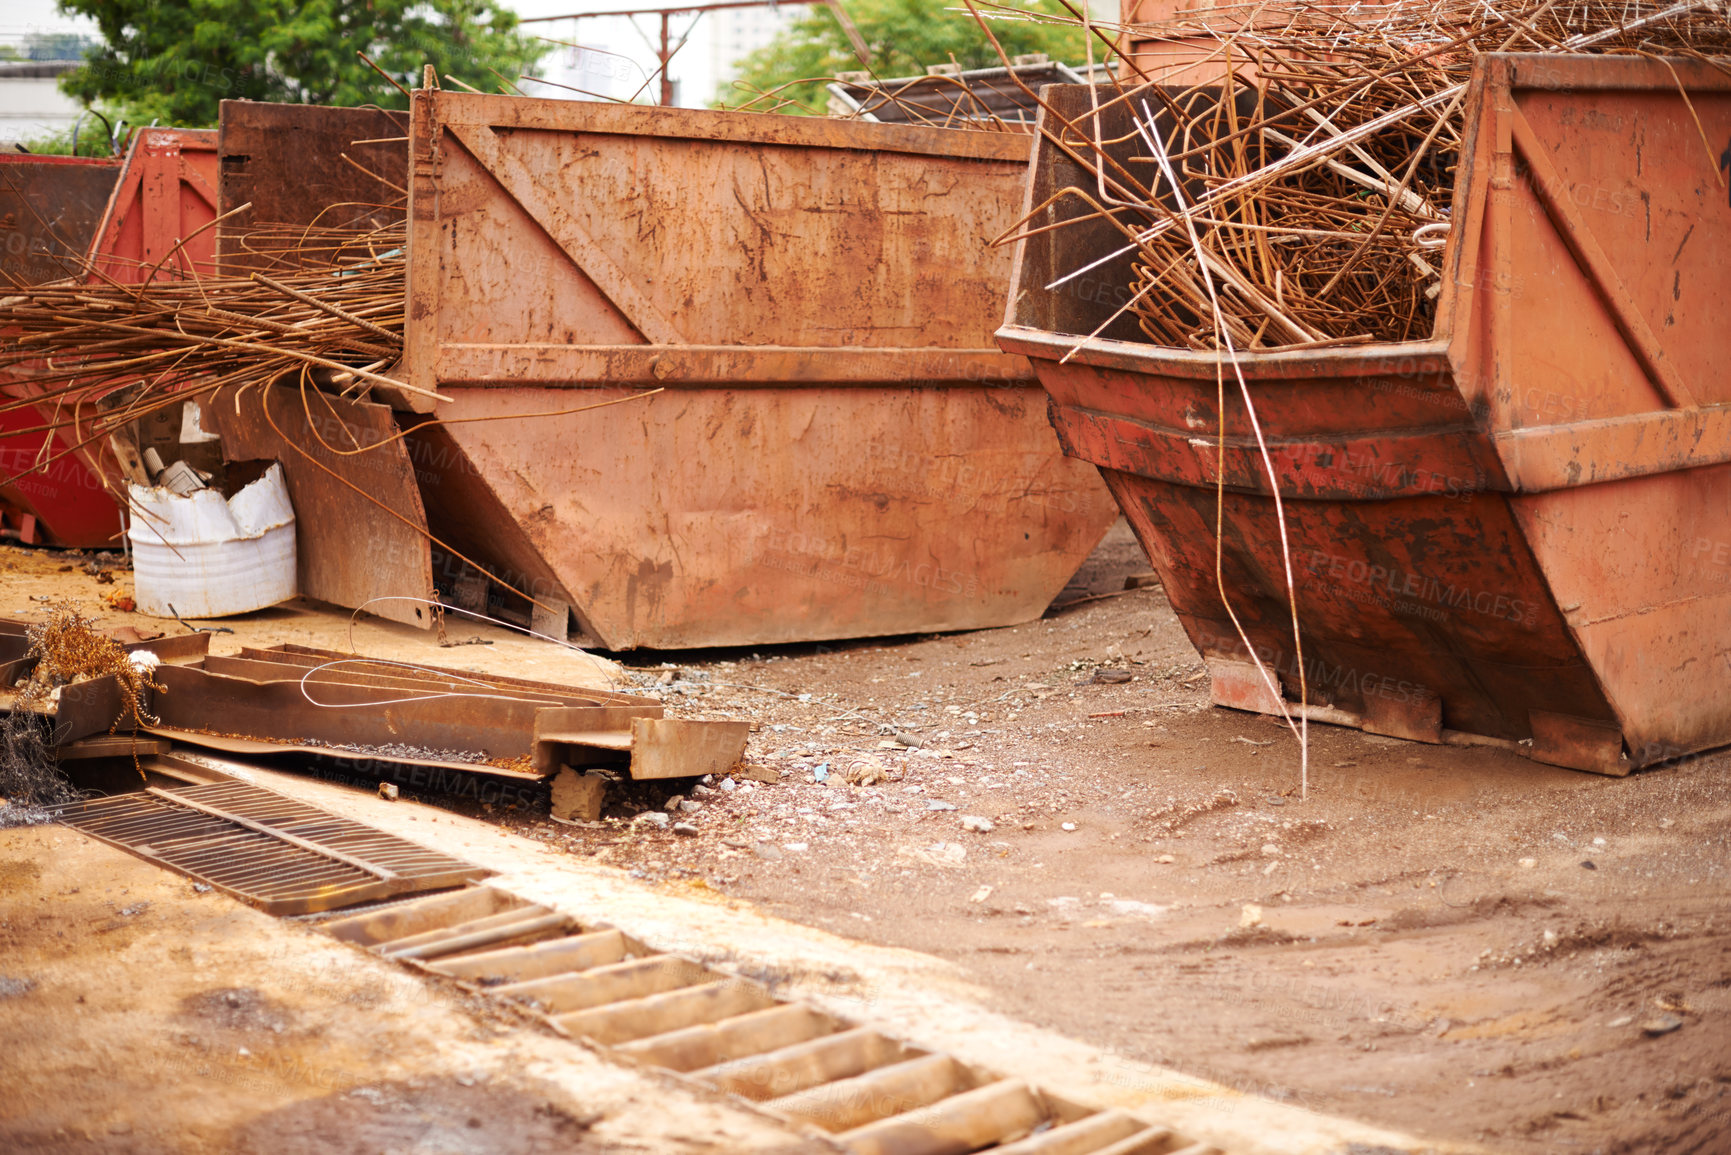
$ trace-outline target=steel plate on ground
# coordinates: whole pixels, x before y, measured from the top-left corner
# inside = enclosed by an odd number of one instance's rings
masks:
[[[457,886],[490,876],[493,872],[255,786],[226,782],[169,789],[158,789],[91,800],[65,811],[61,821],[90,835],[199,880],[274,915],[303,914],[335,909],[363,902]]]

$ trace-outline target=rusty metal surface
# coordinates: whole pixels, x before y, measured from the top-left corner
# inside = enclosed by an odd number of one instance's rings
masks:
[[[149,650],[165,661],[195,660],[204,656],[208,651],[210,635],[204,632],[196,632],[180,635],[146,638],[132,627],[125,627],[108,635],[129,653],[139,650]],[[20,656],[27,647],[28,631],[32,623],[15,620],[0,620],[0,661],[13,652]]]
[[[1126,80],[1144,79],[1180,87],[1210,83],[1225,74],[1226,66],[1220,37],[1196,31],[1188,34],[1181,27],[1151,28],[1147,26],[1183,20],[1185,14],[1208,9],[1215,5],[1198,5],[1192,0],[1120,0],[1120,16],[1124,29],[1118,40],[1119,50],[1135,67],[1120,66]],[[1288,2],[1266,2],[1241,6],[1240,26],[1254,27],[1261,23],[1278,25],[1292,7]],[[1233,53],[1233,68],[1241,75],[1254,75],[1255,61],[1252,54],[1241,49]]]
[[[1519,172],[1503,203],[1488,195],[1478,219],[1477,261],[1462,260],[1456,284],[1489,283],[1478,308],[1489,315],[1491,331],[1509,334],[1509,355],[1496,358],[1466,334],[1464,292],[1457,292],[1454,341],[1463,395],[1488,404],[1495,441],[1519,492],[1511,506],[1619,720],[1625,741],[1638,763],[1722,743],[1731,737],[1726,637],[1731,636],[1731,572],[1724,544],[1731,536],[1731,437],[1721,421],[1731,390],[1723,366],[1731,341],[1723,320],[1731,306],[1731,198],[1719,181],[1731,156],[1731,78],[1700,63],[1594,59],[1564,61],[1518,55],[1498,64],[1488,83],[1493,94],[1506,86],[1514,97],[1481,129],[1488,145],[1474,153],[1494,188],[1500,172]],[[1681,437],[1664,432],[1681,423],[1695,428]]]
[[[869,122],[950,126],[969,121],[994,122],[1032,132],[1038,107],[1033,95],[1044,85],[1088,83],[1085,64],[1073,67],[1059,62],[1047,61],[1000,67],[961,70],[950,73],[879,79],[862,72],[826,84],[831,115],[852,115]]]
[[[220,226],[217,257],[226,270],[280,266],[280,259],[249,253],[239,235],[263,223],[371,230],[403,219],[407,169],[407,145],[391,138],[407,137],[408,114],[373,108],[345,108],[243,101],[222,101],[218,150],[220,162],[220,201],[222,212],[252,205]],[[315,244],[304,255],[309,264],[318,260],[320,252]],[[344,162],[345,153],[356,163]]]
[[[239,656],[204,656],[157,668],[157,689],[146,696],[143,725],[123,711],[120,689],[112,677],[65,688],[58,707],[53,741],[63,744],[117,729],[127,734],[137,729],[178,743],[237,754],[266,755],[295,754],[350,758],[533,781],[568,766],[622,765],[636,778],[698,777],[727,771],[743,754],[749,726],[740,722],[664,719],[664,707],[654,699],[285,645],[270,649],[245,648]],[[21,638],[0,631],[0,669],[28,670],[12,657],[21,651]]]
[[[0,412],[0,482],[16,476],[17,480],[0,486],[0,507],[8,516],[2,520],[20,522],[19,533],[26,544],[44,543],[78,548],[119,548],[123,521],[119,504],[109,493],[97,465],[99,459],[89,450],[75,450],[76,439],[63,433],[43,431],[41,427],[51,418],[34,406]],[[0,380],[0,394],[17,396],[18,382]],[[28,516],[32,531],[25,536],[21,525]]]
[[[0,154],[0,282],[33,285],[75,273],[89,250],[121,171],[120,160]],[[78,545],[106,544],[120,529],[119,515],[100,478],[83,460],[68,458],[0,489],[0,504],[41,524],[38,539]],[[0,413],[0,480],[17,475],[43,457],[70,449],[72,440],[32,429],[43,424],[43,417],[32,408]],[[0,388],[15,395],[17,383],[0,382]]]
[[[214,270],[215,230],[198,231],[216,218],[216,133],[207,130],[141,129],[134,136],[124,163],[74,161],[69,158],[6,158],[0,173],[0,225],[13,213],[23,229],[38,228],[54,259],[21,264],[16,275],[33,274],[39,282],[82,272],[88,258],[91,278],[125,282]],[[0,502],[36,517],[48,543],[71,547],[104,548],[117,545],[121,528],[119,471],[101,442],[70,454],[0,490]],[[87,434],[27,432],[55,417],[46,406],[0,414],[0,481],[43,459],[70,449]],[[22,365],[0,374],[0,390],[14,397],[31,395],[30,368]],[[7,202],[15,193],[24,199],[17,207]],[[90,211],[98,194],[102,199],[93,217]]]
[[[231,399],[212,403],[211,416],[230,460],[281,460],[297,519],[297,580],[303,595],[423,628],[434,625],[428,605],[438,587],[428,550],[426,516],[415,477],[414,444],[401,439],[388,407],[310,394],[310,407],[296,388],[246,389],[237,410]],[[225,275],[281,266],[282,256],[253,253],[242,239],[247,231],[267,224],[364,230],[402,221],[406,179],[407,153],[407,114],[388,111],[226,100],[221,106],[219,203],[224,213],[240,209],[219,228],[218,257]],[[299,254],[307,264],[319,263],[328,252],[310,240]]]
[[[485,487],[491,502],[505,508],[561,580],[552,592],[480,552],[496,573],[542,596],[568,589],[588,630],[612,648],[746,644],[1002,625],[1037,617],[1109,526],[1114,512],[1096,477],[1061,459],[1040,398],[1025,389],[982,391],[970,397],[949,389],[808,389],[746,397],[733,390],[684,391],[568,419],[480,423],[458,427],[468,452],[457,468],[434,474],[437,490],[422,487],[435,526],[447,492]],[[457,416],[533,413],[570,404],[568,390],[522,388],[490,394],[461,389],[447,412]]]
[[[435,585],[427,548],[427,521],[409,450],[388,407],[291,387],[257,385],[220,391],[205,408],[208,423],[222,438],[224,456],[230,461],[280,460],[297,520],[297,582],[302,595],[424,628],[432,628],[431,601]]]
[[[246,659],[308,669],[340,661],[343,674],[348,677],[381,675],[396,679],[412,678],[418,682],[469,685],[479,684],[534,697],[545,697],[574,704],[598,702],[650,703],[655,700],[637,696],[573,687],[567,684],[524,679],[477,671],[444,667],[420,662],[411,665],[292,643],[283,643],[267,648],[243,647],[240,656]]]
[[[398,419],[407,432],[403,444],[414,466],[429,530],[435,540],[428,554],[432,576],[446,603],[484,612],[486,605],[466,605],[454,593],[470,571],[462,558],[485,559],[489,569],[521,593],[549,606],[570,605],[573,600],[530,536],[529,527],[518,522],[489,487],[474,477],[475,467],[444,426],[427,417],[399,413]],[[585,640],[600,641],[577,607],[578,622]]]
[[[163,716],[165,726],[152,729],[187,741],[239,753],[281,752],[306,736],[330,741],[317,716],[315,703],[334,703],[356,720],[341,743],[371,745],[412,739],[413,743],[490,755],[489,766],[431,760],[427,754],[383,754],[382,760],[530,777],[555,773],[563,766],[624,765],[633,778],[697,777],[724,773],[743,756],[749,726],[738,722],[664,719],[665,708],[652,698],[442,668],[382,661],[294,645],[263,649],[244,648],[240,656],[211,656],[199,664],[202,675],[248,684],[223,689],[215,701],[201,701]],[[262,722],[256,707],[262,702],[284,717]],[[211,733],[213,727],[245,725],[247,734]],[[198,731],[189,730],[196,712],[207,719]],[[440,714],[443,728],[428,726],[427,719]]]
[[[661,719],[666,711],[661,705],[570,706],[558,709],[544,709],[537,713],[533,737],[535,769],[546,774],[556,773],[562,763],[575,765],[624,764],[633,746],[633,724],[640,719]],[[606,751],[618,753],[617,759],[606,756]]]
[[[132,727],[131,715],[124,713],[122,691],[115,677],[111,675],[62,686],[57,702],[34,708],[53,717],[50,739],[54,745],[63,745],[108,732],[122,724]],[[38,658],[29,655],[29,642],[24,622],[0,621],[0,708],[11,708],[16,700],[13,687],[36,667]],[[125,653],[148,651],[166,664],[195,664],[205,660],[211,635],[203,632],[144,640],[126,640],[128,636],[137,639],[136,632],[126,630],[113,638]]]
[[[109,205],[90,252],[94,277],[131,283],[169,275],[209,275],[215,271],[215,233],[207,227],[217,218],[217,133],[213,130],[146,128],[136,132]]]
[[[749,735],[750,723],[742,722],[639,718],[630,724],[631,776],[636,779],[699,777],[710,774],[723,775],[743,757]]]
[[[191,876],[276,916],[315,913],[365,902],[463,885],[491,876],[492,872],[278,794],[236,781],[160,789],[91,800],[63,812],[62,822],[157,864]]]
[[[1451,730],[1525,742],[1535,759],[1611,774],[1731,740],[1731,432],[1717,407],[1731,398],[1720,364],[1730,342],[1721,319],[1731,304],[1731,206],[1701,139],[1731,147],[1731,80],[1704,66],[1629,58],[1488,57],[1472,89],[1443,290],[1432,339],[1408,345],[1241,355],[1286,503],[1309,693],[1323,719],[1435,741]],[[1273,711],[1221,602],[1214,569],[1216,481],[1224,477],[1224,585],[1259,656],[1274,668],[1289,701],[1300,693],[1273,503],[1245,412],[1227,371],[1225,473],[1218,472],[1216,367],[1210,355],[1100,338],[1063,366],[1057,363],[1112,306],[1041,287],[1118,243],[1082,226],[1022,243],[1002,347],[1034,358],[1067,451],[1100,466],[1216,680],[1216,702]],[[1042,152],[1029,184],[1034,203],[1071,180],[1068,162]],[[1083,90],[1050,90],[1083,115]]]
[[[0,274],[7,283],[38,284],[74,274],[88,251],[118,179],[122,163],[119,159],[55,157],[0,153]]]
[[[317,743],[339,752],[355,752],[353,748],[409,742],[433,750],[459,750],[505,763],[528,755],[535,711],[544,702],[494,695],[462,697],[435,692],[417,694],[391,688],[324,683],[303,688],[300,678],[258,682],[212,674],[196,668],[163,667],[157,679],[167,692],[152,694],[152,708],[166,730],[213,732],[214,736]],[[477,770],[509,769],[475,764]]]
[[[1092,470],[1060,456],[1026,363],[989,347],[1008,272],[1008,254],[983,244],[1014,220],[1028,139],[914,127],[430,92],[417,93],[413,109],[407,369],[410,382],[451,396],[436,415],[464,419],[546,414],[660,385],[657,397],[587,413],[448,425],[437,467],[419,469],[430,522],[467,522],[502,511],[515,527],[496,549],[472,539],[473,556],[527,593],[572,603],[586,631],[611,648],[748,644],[1004,625],[1040,614],[1112,521],[1111,501]]]
[[[495,788],[494,779],[535,782],[542,776],[499,766],[443,759],[425,754],[390,755],[333,744],[314,747],[297,740],[232,737],[201,730],[189,730],[154,724],[147,729],[151,736],[169,742],[175,750],[194,748],[239,757],[271,758],[286,755],[315,756],[342,760],[352,767],[398,774],[411,769],[421,776],[411,782],[417,787],[427,785],[437,792],[474,795]]]
[[[514,679],[369,660],[364,657],[299,648],[246,651],[241,658],[213,658],[196,666],[162,666],[156,673],[163,690],[152,694],[149,707],[158,720],[144,727],[152,733],[235,753],[297,753],[368,757],[387,762],[432,765],[482,774],[535,779],[557,764],[538,749],[537,723],[541,713],[577,707],[624,706],[660,708],[653,700],[611,692],[555,687]]]

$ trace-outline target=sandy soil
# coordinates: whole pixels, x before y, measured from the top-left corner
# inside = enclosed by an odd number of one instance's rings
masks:
[[[1731,1152],[1731,758],[1721,752],[1617,780],[1542,766],[1505,751],[1417,745],[1327,726],[1312,726],[1310,794],[1301,800],[1296,740],[1273,720],[1209,707],[1204,669],[1158,588],[1081,602],[1026,626],[961,635],[718,656],[679,655],[667,699],[759,722],[748,756],[785,772],[784,784],[703,794],[685,838],[646,826],[543,833],[576,853],[594,853],[650,879],[699,878],[783,916],[880,944],[925,950],[963,965],[1014,1015],[1135,1057],[1335,1114],[1509,1151]],[[1148,563],[1121,524],[1059,603],[1112,591]],[[645,785],[618,792],[620,820],[636,805],[664,806],[666,791]],[[838,784],[851,766],[886,766],[892,780],[864,789]],[[882,748],[893,731],[923,740],[919,750]],[[1096,683],[1101,667],[1129,671],[1130,683]]]
[[[969,634],[731,653],[622,655],[635,691],[661,695],[681,715],[751,718],[750,762],[782,771],[780,784],[621,784],[596,828],[556,825],[535,811],[428,799],[670,887],[704,886],[779,916],[876,944],[928,952],[959,965],[1001,1011],[1112,1051],[1337,1115],[1512,1152],[1731,1152],[1731,781],[1722,752],[1616,780],[1536,765],[1506,751],[1425,746],[1313,726],[1309,796],[1301,798],[1296,741],[1271,720],[1208,707],[1205,672],[1158,588],[1119,594],[1125,574],[1150,568],[1121,524],[1044,621]],[[696,808],[670,807],[694,833],[676,834],[636,815],[667,813],[674,789]],[[402,652],[455,665],[420,634]],[[848,772],[888,776],[870,787],[845,785]]]
[[[435,632],[298,598],[268,610],[221,620],[194,620],[189,626],[212,629],[211,653],[237,654],[243,646],[264,647],[286,643],[533,680],[548,680],[589,688],[625,688],[620,667],[605,657],[529,638],[510,630],[449,616],[442,647]],[[0,544],[0,614],[18,621],[36,620],[50,604],[67,604],[105,629],[133,628],[146,636],[187,634],[188,626],[120,608],[132,594],[132,576],[119,552],[45,550]]]
[[[0,1151],[369,1155],[392,1151],[472,1155],[627,1152],[802,1151],[822,1149],[753,1113],[650,1073],[628,1070],[483,1000],[337,943],[308,926],[267,916],[72,831],[48,827],[0,832]]]

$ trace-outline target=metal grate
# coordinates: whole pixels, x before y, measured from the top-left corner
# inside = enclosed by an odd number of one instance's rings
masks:
[[[88,801],[62,813],[62,821],[97,838],[202,881],[273,915],[288,915],[325,911],[373,900],[452,887],[485,878],[492,872],[256,786],[227,782],[139,792]]]
[[[1118,1109],[1076,1104],[1017,1077],[1008,1078],[898,1040],[870,1026],[834,1016],[808,1003],[783,1000],[755,980],[653,948],[610,926],[581,924],[519,896],[487,885],[338,917],[323,925],[333,937],[518,1002],[546,1017],[557,1030],[750,1101],[786,1122],[823,1136],[852,1155],[941,1155],[990,1151],[997,1155],[1223,1155],[1219,1148]]]

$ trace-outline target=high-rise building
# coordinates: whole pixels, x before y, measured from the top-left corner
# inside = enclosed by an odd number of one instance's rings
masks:
[[[714,80],[710,95],[719,92],[737,77],[741,60],[772,40],[790,24],[810,10],[810,5],[797,3],[781,3],[759,7],[719,10],[705,16],[710,40],[710,66]]]

